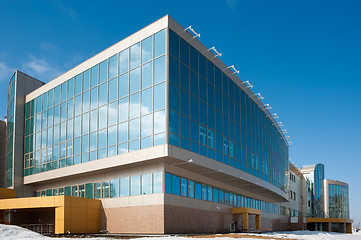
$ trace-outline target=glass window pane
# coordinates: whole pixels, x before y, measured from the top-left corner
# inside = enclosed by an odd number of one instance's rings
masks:
[[[138,117],[137,119],[131,120],[129,123],[129,140],[131,140],[139,138],[140,132],[140,122]]]
[[[119,77],[118,92],[119,96],[117,97],[121,98],[128,95],[129,93],[129,75],[127,72]]]
[[[48,94],[47,92],[43,94],[42,99],[42,109],[43,111],[47,109],[48,107]]]
[[[135,70],[130,71],[130,93],[132,93],[136,92],[140,90],[140,68],[133,69]]]
[[[154,41],[154,57],[157,57],[165,53],[165,30],[163,30],[155,34]]]
[[[89,89],[90,87],[90,69],[89,69],[84,72],[83,73],[83,91],[85,91]]]
[[[90,112],[90,131],[93,132],[91,131],[96,131],[98,128],[98,110],[96,109]]]
[[[102,198],[108,198],[109,196],[109,181],[103,181],[102,184]]]
[[[107,105],[104,106],[99,108],[99,129],[101,129],[107,126]]]
[[[107,79],[108,81],[108,60],[104,60],[106,61],[101,62],[99,66],[99,82],[102,83],[106,81]]]
[[[177,111],[179,111],[179,88],[173,84],[170,83],[169,86],[169,107],[174,110]]]
[[[144,115],[152,112],[153,110],[153,103],[152,105],[153,100],[153,96],[152,88],[148,88],[148,89],[143,90],[141,94],[141,114]]]
[[[82,136],[82,153],[85,153],[89,151],[89,135],[86,135]]]
[[[117,126],[113,126],[113,127],[108,128],[108,146],[112,146],[117,144]]]
[[[159,173],[153,173],[153,193],[161,193],[162,191],[162,172],[157,172]]]
[[[189,66],[189,44],[182,38],[180,38],[180,58],[181,62],[188,66]]]
[[[67,98],[67,82],[64,82],[61,86],[61,100],[62,102],[66,100]],[[37,103],[39,103],[39,99],[37,99]]]
[[[127,49],[119,53],[119,74],[121,74],[129,70],[129,49]]]
[[[195,198],[197,199],[201,199],[202,195],[201,193],[202,191],[202,187],[200,183],[196,183],[195,186]]]
[[[140,195],[141,187],[140,182],[141,176],[132,176],[131,179],[131,196]]]
[[[165,56],[159,58],[154,61],[154,84],[164,81],[165,81]]]
[[[91,109],[97,108],[98,106],[98,89],[97,87],[92,89],[91,88],[90,99],[90,105]]]
[[[200,143],[204,145],[207,145],[207,128],[201,125],[200,126]]]
[[[81,114],[82,112],[82,95],[79,95],[75,97],[74,99],[75,103],[74,101],[75,108],[74,106],[75,112],[75,116],[77,116]]]
[[[117,99],[118,97],[118,91],[117,93],[118,88],[117,83],[118,85],[118,81],[116,78],[111,80],[108,83],[109,94],[108,95],[108,102],[111,102]]]
[[[153,83],[153,62],[149,62],[141,67],[142,71],[142,89],[151,86]]]
[[[101,183],[97,182],[98,183],[94,183],[94,198],[97,199],[101,197]]]
[[[118,125],[118,143],[120,143],[127,142],[128,140],[128,122],[125,122]]]
[[[151,136],[143,138],[141,140],[141,149],[143,149],[148,148],[153,146],[153,137]]]
[[[129,196],[129,183],[130,185],[129,181],[129,177],[125,177],[127,178],[121,178],[120,181],[120,194],[121,198],[123,196]]]
[[[64,195],[69,196],[71,196],[71,188],[72,187],[68,186],[64,188]]]
[[[161,110],[163,111],[155,112],[154,115],[154,134],[160,133],[165,131],[165,110]]]
[[[112,179],[114,180],[110,180],[110,198],[119,197],[119,192],[120,194],[119,187],[119,179]]]
[[[192,198],[196,197],[195,196],[194,182],[190,180],[188,182],[188,196]]]
[[[148,136],[153,134],[153,114],[148,114],[150,115],[143,116],[141,119],[141,137],[143,137]]]
[[[111,79],[118,75],[118,56],[117,54],[115,55],[110,58],[109,59],[109,79]]]
[[[93,132],[92,134],[91,132],[89,139],[90,137],[90,146],[89,144],[90,151],[93,151],[97,149],[97,132]]]
[[[68,80],[68,93],[67,97],[68,99],[73,97],[74,95],[74,78],[70,78],[72,79]]]
[[[108,95],[108,88],[107,83],[105,83],[99,86],[99,106],[101,106],[107,103]]]
[[[128,120],[129,117],[128,116],[129,113],[128,108],[129,101],[128,103],[128,98],[124,98],[118,101],[120,102],[118,104],[119,108],[119,120],[117,121],[122,122]]]
[[[181,136],[186,138],[189,139],[190,133],[190,119],[186,117],[185,117],[182,115],[180,115],[180,134]]]
[[[57,105],[60,101],[60,86],[56,86],[58,87],[55,87],[54,92],[54,105]]]
[[[172,194],[176,195],[180,195],[180,177],[175,175],[172,175]]]
[[[179,134],[179,114],[175,112],[170,110],[169,113],[169,130],[174,133]]]
[[[156,111],[165,108],[165,83],[162,83],[155,86],[154,87],[154,111]]]
[[[87,183],[85,186],[85,197],[88,198],[93,198],[93,183]]]
[[[82,92],[82,74],[80,74],[76,76],[75,79],[75,95],[76,95]]]
[[[206,185],[202,185],[202,200],[207,200],[207,186]]]
[[[171,30],[169,30],[169,51],[171,55],[178,59],[179,59],[179,36]]]
[[[142,194],[152,194],[152,174],[145,174],[147,175],[142,175]]]
[[[140,43],[138,43],[130,47],[130,69],[132,69],[140,65]]]
[[[77,197],[78,195],[78,187],[76,186],[72,186],[72,196]]]
[[[181,179],[181,196],[187,196],[188,191],[187,180],[188,179],[182,178]]]
[[[54,99],[54,91],[52,88],[48,93],[48,106],[49,108],[53,107]]]
[[[141,44],[142,48],[142,63],[148,62],[148,61],[152,59],[153,55],[153,36],[151,36],[146,39],[143,40]]]
[[[116,102],[118,101],[114,102],[108,105],[108,126],[111,126],[117,123],[118,121],[117,122],[118,114],[118,102]]]
[[[169,173],[165,172],[165,193],[171,194],[172,192],[172,175]]]
[[[218,193],[218,189],[215,189],[214,187],[213,192],[213,202],[219,203],[217,202],[219,202]]]
[[[170,57],[169,60],[169,78],[170,82],[174,83],[175,84],[179,85],[179,62],[175,59],[172,57]]]
[[[98,85],[99,81],[98,80],[98,65],[97,65],[91,68],[91,87],[93,87],[97,85]]]
[[[87,91],[83,93],[82,96],[82,112],[84,113],[89,111],[90,107],[90,93],[91,92]]]
[[[130,96],[130,117],[131,119],[136,117],[140,116],[140,95],[141,94],[137,93]]]
[[[99,149],[103,148],[107,146],[107,132],[106,130],[108,129],[104,129],[99,131],[98,132],[98,147]]]

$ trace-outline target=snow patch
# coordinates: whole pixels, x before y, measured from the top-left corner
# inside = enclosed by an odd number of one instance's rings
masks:
[[[262,234],[244,234],[240,233],[239,235],[247,235],[261,236],[268,237],[275,240],[287,238],[301,240],[361,240],[361,232],[352,234],[333,233],[313,231],[289,231],[287,232],[274,232]],[[18,226],[12,225],[0,225],[0,239],[3,240],[78,240],[108,240],[113,239],[104,237],[98,238],[54,238],[45,236],[31,231]],[[211,238],[193,238],[173,236],[165,236],[163,237],[152,237],[136,238],[131,240],[197,240],[211,240]],[[231,240],[232,238],[224,237],[223,238],[221,234],[213,239],[217,240]],[[253,238],[248,238],[233,238],[234,240],[256,240]]]

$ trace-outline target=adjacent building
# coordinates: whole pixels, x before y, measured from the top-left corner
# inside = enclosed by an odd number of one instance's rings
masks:
[[[318,164],[313,166],[309,166],[299,169],[305,176],[307,183],[307,228],[311,230],[315,230],[341,232],[352,232],[352,221],[349,217],[348,183],[334,180],[325,179],[324,166],[323,164]]]
[[[324,182],[323,165],[317,165],[317,174],[303,172],[288,161],[288,142],[276,120],[259,98],[215,54],[169,16],[166,16],[91,58],[46,84],[16,70],[9,85],[5,179],[5,187],[16,190],[17,197],[41,201],[48,199],[54,202],[35,205],[45,208],[55,208],[54,218],[46,218],[47,224],[55,224],[55,232],[89,232],[95,229],[116,233],[200,233],[242,231],[265,231],[306,229],[308,213],[321,218],[325,217],[324,206],[329,206],[328,214],[336,214],[341,203],[343,210],[341,217],[348,218],[348,207],[342,205],[348,203],[348,192],[333,185],[346,187],[339,182]],[[101,214],[97,215],[95,202],[92,209],[82,210],[74,205],[78,198],[89,199],[100,199]],[[82,221],[72,222],[67,218],[77,217],[81,211],[88,212],[93,225],[79,227]],[[0,200],[0,207],[10,219],[16,215],[4,202],[9,200]],[[77,209],[77,214],[62,217],[64,208]],[[324,184],[328,184],[329,200],[326,205],[324,198]],[[24,202],[17,204],[12,200],[18,212],[27,208]],[[66,196],[63,204],[57,204],[60,196]],[[94,223],[94,216],[99,216],[99,226]],[[41,221],[42,215],[38,214],[36,219],[26,221]]]

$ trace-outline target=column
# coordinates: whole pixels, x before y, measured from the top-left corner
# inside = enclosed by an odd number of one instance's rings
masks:
[[[243,216],[243,231],[247,231],[248,230],[249,222],[249,217],[248,213],[244,213],[242,214]]]
[[[260,230],[261,228],[261,216],[260,215],[256,215],[256,229]]]

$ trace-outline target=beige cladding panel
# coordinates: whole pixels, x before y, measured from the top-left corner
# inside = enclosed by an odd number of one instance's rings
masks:
[[[93,178],[98,176],[94,173],[101,171],[114,171],[114,169],[129,168],[136,165],[138,168],[138,170],[132,170],[139,172],[135,173],[139,175],[144,173],[143,169],[139,167],[147,166],[155,162],[160,162],[159,158],[160,159],[167,155],[167,145],[159,145],[153,147],[132,152],[122,154],[111,157],[89,162],[58,169],[46,172],[44,172],[24,177],[24,184],[39,184],[51,180],[65,179],[70,177],[73,178],[76,176],[87,175],[91,174]],[[161,164],[159,169],[163,169]],[[146,170],[147,168],[143,168]]]

